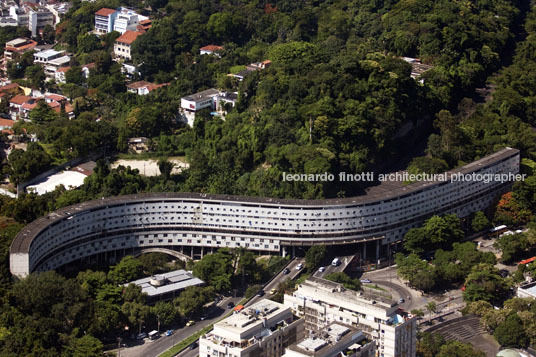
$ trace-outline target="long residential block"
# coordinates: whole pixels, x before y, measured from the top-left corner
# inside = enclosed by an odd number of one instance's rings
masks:
[[[413,183],[377,193],[355,197],[319,200],[299,200],[187,193],[153,193],[119,196],[90,201],[63,208],[38,219],[26,226],[15,238],[10,249],[10,267],[12,274],[23,277],[31,272],[55,269],[65,264],[100,253],[134,248],[219,247],[237,248],[241,247],[255,251],[285,254],[293,247],[300,246],[348,244],[365,244],[372,241],[376,246],[376,257],[385,251],[383,247],[402,240],[404,235],[410,228],[419,226],[432,215],[454,213],[461,217],[486,208],[496,200],[499,195],[511,189],[512,183],[493,180],[445,180]],[[519,173],[519,150],[507,148],[446,173],[450,177],[460,174],[501,174],[510,175]]]

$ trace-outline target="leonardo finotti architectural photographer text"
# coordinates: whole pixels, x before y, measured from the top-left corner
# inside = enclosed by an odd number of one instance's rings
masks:
[[[336,180],[343,182],[371,182],[376,181],[385,182],[389,181],[394,182],[419,182],[423,181],[438,182],[442,182],[449,181],[453,182],[462,181],[481,181],[485,183],[494,182],[498,182],[503,183],[507,182],[522,181],[526,179],[526,174],[515,174],[511,173],[493,174],[482,174],[476,173],[464,174],[459,172],[453,173],[429,174],[423,173],[415,174],[411,174],[407,172],[401,172],[385,174],[378,174],[376,179],[374,172],[364,172],[356,174],[341,172],[337,175],[331,173],[325,172],[321,174],[292,174],[283,172],[283,182],[303,181],[304,182],[332,182]]]

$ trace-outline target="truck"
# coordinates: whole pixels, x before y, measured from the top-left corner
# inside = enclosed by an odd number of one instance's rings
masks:
[[[159,332],[155,330],[154,330],[150,332],[149,331],[148,336],[150,340],[154,340],[158,338],[159,336],[160,338]]]

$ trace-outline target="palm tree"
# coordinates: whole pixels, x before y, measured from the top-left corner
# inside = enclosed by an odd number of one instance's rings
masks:
[[[434,301],[430,301],[432,302],[427,303],[426,308],[429,313],[429,323],[431,323],[431,317],[432,313],[435,313],[437,309],[436,303]]]

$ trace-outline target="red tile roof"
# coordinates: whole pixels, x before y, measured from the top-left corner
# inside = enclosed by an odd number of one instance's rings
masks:
[[[0,126],[5,127],[12,127],[15,122],[15,121],[10,119],[6,119],[0,118]]]
[[[72,68],[70,67],[61,67],[57,69],[56,72],[66,72]]]
[[[209,51],[214,52],[218,51],[223,50],[223,48],[222,46],[212,45],[206,45],[208,46],[201,47],[200,50],[203,51]]]
[[[67,99],[66,97],[56,94],[48,94],[45,96],[47,100],[48,99],[55,101],[62,101]]]
[[[32,103],[26,103],[22,104],[22,108],[24,109],[31,110],[35,108],[38,105],[38,101],[36,101]]]
[[[14,97],[10,100],[10,103],[17,104],[17,105],[21,105],[26,102],[33,98],[31,97],[22,95],[18,95]]]
[[[142,35],[142,33],[141,32],[133,31],[126,31],[125,33],[118,38],[117,38],[116,42],[131,44],[135,41],[138,36]]]
[[[108,16],[116,12],[117,10],[106,8],[102,8],[96,12],[95,15],[104,16]]]
[[[73,112],[73,108],[71,104],[67,103],[66,103],[64,107],[66,113],[71,113]],[[53,109],[56,113],[61,113],[61,105],[57,105],[51,108]],[[51,104],[50,102],[49,106]]]
[[[28,40],[28,43],[25,44],[21,46],[16,47],[8,46],[6,44],[5,49],[7,51],[16,52],[20,52],[24,51],[28,49],[31,49],[37,46],[37,42],[32,40]]]
[[[0,87],[0,92],[3,92],[14,89],[18,89],[19,87],[20,86],[16,83],[11,83],[4,86]]]
[[[140,88],[147,87],[153,85],[152,83],[144,81],[137,81],[139,82],[134,82],[127,85],[125,86],[128,88],[132,89],[136,89],[136,90]]]
[[[148,86],[147,87],[148,91],[150,92],[159,88],[170,85],[170,83],[163,83],[161,84],[152,84]]]

